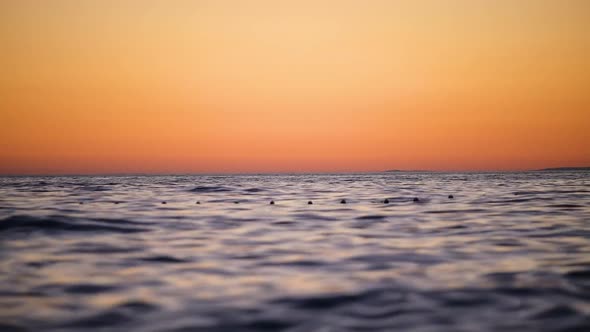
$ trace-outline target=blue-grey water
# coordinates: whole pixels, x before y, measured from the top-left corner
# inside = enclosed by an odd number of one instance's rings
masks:
[[[470,173],[409,173],[314,175],[6,177],[0,177],[0,331],[431,331],[590,331],[590,172]]]

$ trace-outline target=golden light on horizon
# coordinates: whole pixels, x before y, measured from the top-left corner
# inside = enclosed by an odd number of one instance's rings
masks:
[[[586,1],[333,1],[6,1],[0,4],[0,39],[4,51],[0,56],[4,74],[0,81],[0,174],[47,173],[358,171],[374,171],[394,168],[447,170],[518,169],[590,164],[590,93],[590,4]]]

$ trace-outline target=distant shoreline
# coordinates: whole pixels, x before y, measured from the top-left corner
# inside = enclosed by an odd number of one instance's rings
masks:
[[[540,171],[538,172],[551,171],[590,171],[590,167],[553,167],[555,168],[532,169],[528,170],[514,171],[496,171],[499,172],[533,172]],[[418,173],[422,172],[426,173],[449,172],[447,171],[425,170],[406,170],[395,169],[391,170],[386,170],[382,172],[389,173]],[[456,171],[459,172],[471,172],[469,171]],[[497,172],[495,171],[486,171],[489,172]]]
[[[553,168],[548,168],[540,169],[537,171],[590,171],[590,167],[557,167]]]

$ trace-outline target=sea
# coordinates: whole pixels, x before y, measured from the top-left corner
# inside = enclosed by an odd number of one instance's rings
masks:
[[[463,173],[396,172],[363,174],[142,175],[134,176],[0,176],[0,331],[288,331],[292,332],[371,331],[590,331],[590,171],[539,171],[535,172]]]

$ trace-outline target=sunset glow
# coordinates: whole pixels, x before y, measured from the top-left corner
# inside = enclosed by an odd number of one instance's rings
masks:
[[[390,169],[457,170],[514,170],[590,164],[590,1],[509,0],[491,1],[388,1],[384,0],[214,1],[49,1],[9,0],[0,2],[0,33],[2,74],[0,80],[0,174],[248,172],[305,172],[378,171]]]

